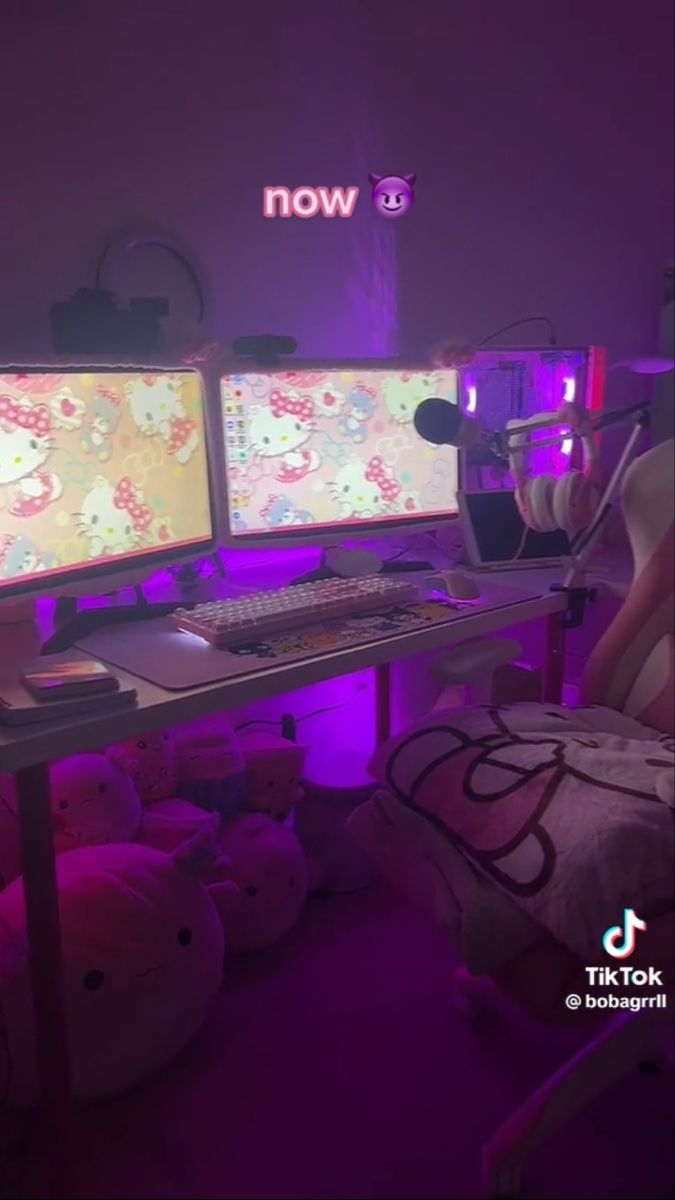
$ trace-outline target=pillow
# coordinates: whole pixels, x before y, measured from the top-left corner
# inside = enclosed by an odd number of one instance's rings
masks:
[[[191,842],[193,838],[206,832],[215,839],[219,823],[219,815],[214,812],[207,812],[202,808],[182,799],[170,799],[146,806],[143,810],[139,840],[143,844],[170,854]]]
[[[57,762],[50,771],[51,804],[57,853],[88,845],[135,841],[138,834],[141,820],[141,804],[134,783],[110,758],[100,754],[84,754]]]
[[[222,919],[228,951],[243,952],[270,947],[288,933],[297,920],[305,900],[308,884],[308,868],[306,858],[298,840],[290,829],[269,817],[254,813],[237,815],[225,824],[219,838],[222,860],[207,873],[207,879],[225,884],[214,898]]]
[[[169,856],[138,844],[84,847],[59,856],[56,863],[62,930],[64,982],[74,1093],[80,1101],[103,1098],[134,1086],[171,1059],[199,1029],[221,984],[224,944],[221,922],[208,890],[182,865]],[[36,1069],[23,885],[18,878],[0,894],[0,1010],[8,1068],[0,1082],[0,1100],[17,1109],[35,1105],[39,1095]]]
[[[173,798],[178,794],[177,752],[174,737],[170,730],[143,734],[111,747],[106,752],[133,782],[143,805]]]

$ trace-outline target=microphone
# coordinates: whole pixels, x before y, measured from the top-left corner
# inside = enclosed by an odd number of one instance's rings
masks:
[[[430,397],[421,401],[414,413],[413,422],[417,433],[427,442],[434,445],[446,445],[465,450],[480,443],[488,450],[491,456],[501,459],[508,458],[508,440],[506,434],[497,431],[489,432],[482,430],[475,420],[465,415],[458,405],[440,397]]]
[[[479,444],[494,458],[507,460],[518,447],[519,438],[539,430],[551,429],[565,424],[565,415],[561,412],[543,413],[519,424],[512,422],[503,430],[488,431],[481,429],[476,420],[463,412],[458,405],[440,397],[429,397],[420,402],[414,414],[413,423],[418,434],[427,442],[434,445],[446,445],[465,450]],[[589,432],[594,433],[648,416],[651,405],[648,400],[629,407],[596,415],[588,414]],[[561,434],[533,444],[531,450],[561,442]],[[565,436],[575,436],[575,430],[571,429]]]

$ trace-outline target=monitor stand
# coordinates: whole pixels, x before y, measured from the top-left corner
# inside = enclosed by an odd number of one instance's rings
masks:
[[[401,557],[384,560],[372,552],[360,549],[349,549],[334,548],[323,551],[321,565],[314,570],[292,580],[292,584],[301,584],[335,577],[348,578],[362,577],[377,574],[392,574],[433,571],[433,566],[429,561],[412,560]]]
[[[141,585],[134,585],[135,603],[121,605],[113,604],[78,610],[76,599],[67,596],[57,598],[55,612],[55,631],[43,644],[41,654],[46,655],[59,653],[67,650],[80,640],[108,625],[132,623],[165,617],[179,607],[190,609],[207,598],[203,594],[190,596],[190,589],[197,589],[202,579],[198,563],[188,562],[169,569],[174,582],[189,593],[164,602],[148,602]],[[227,577],[221,554],[217,551],[206,560],[213,568],[213,574],[223,579]]]
[[[73,611],[71,604],[63,605],[60,620],[57,608],[57,625],[53,633],[42,645],[41,652],[42,656],[60,653],[70,649],[74,644],[107,625],[133,623],[165,617],[179,607],[190,609],[198,602],[178,598],[172,601],[152,603],[147,600],[139,585],[135,587],[136,602],[132,604],[117,605],[113,604],[90,608],[79,611]]]

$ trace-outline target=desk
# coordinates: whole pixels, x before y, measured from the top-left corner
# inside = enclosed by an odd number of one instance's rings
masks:
[[[50,1195],[61,1198],[74,1196],[69,1149],[69,1070],[61,977],[60,934],[49,789],[49,761],[88,751],[137,734],[180,723],[369,667],[377,669],[377,738],[388,737],[389,670],[391,662],[435,649],[446,648],[478,636],[536,620],[547,619],[548,671],[545,681],[546,700],[560,700],[564,646],[560,615],[566,608],[566,596],[546,590],[556,574],[541,574],[535,580],[524,571],[498,581],[514,588],[513,603],[491,608],[488,602],[479,610],[466,609],[444,624],[376,640],[365,646],[351,647],[290,664],[180,692],[171,692],[120,670],[121,679],[138,689],[137,707],[14,729],[0,728],[0,769],[16,773],[39,1070],[42,1095]]]

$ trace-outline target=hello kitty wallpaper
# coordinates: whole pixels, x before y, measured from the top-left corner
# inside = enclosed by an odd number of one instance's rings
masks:
[[[81,369],[0,375],[0,594],[36,575],[60,574],[101,561],[125,561],[155,551],[209,543],[211,528],[201,377],[193,371],[111,372],[83,373]]]
[[[434,395],[458,403],[458,376],[454,370],[425,371],[370,367],[362,369],[301,370],[258,374],[227,374],[221,380],[230,532],[235,536],[258,535],[290,527],[342,527],[355,531],[366,522],[417,520],[457,512],[457,453],[449,447],[433,447],[422,440],[413,427],[413,415],[422,398]]]

